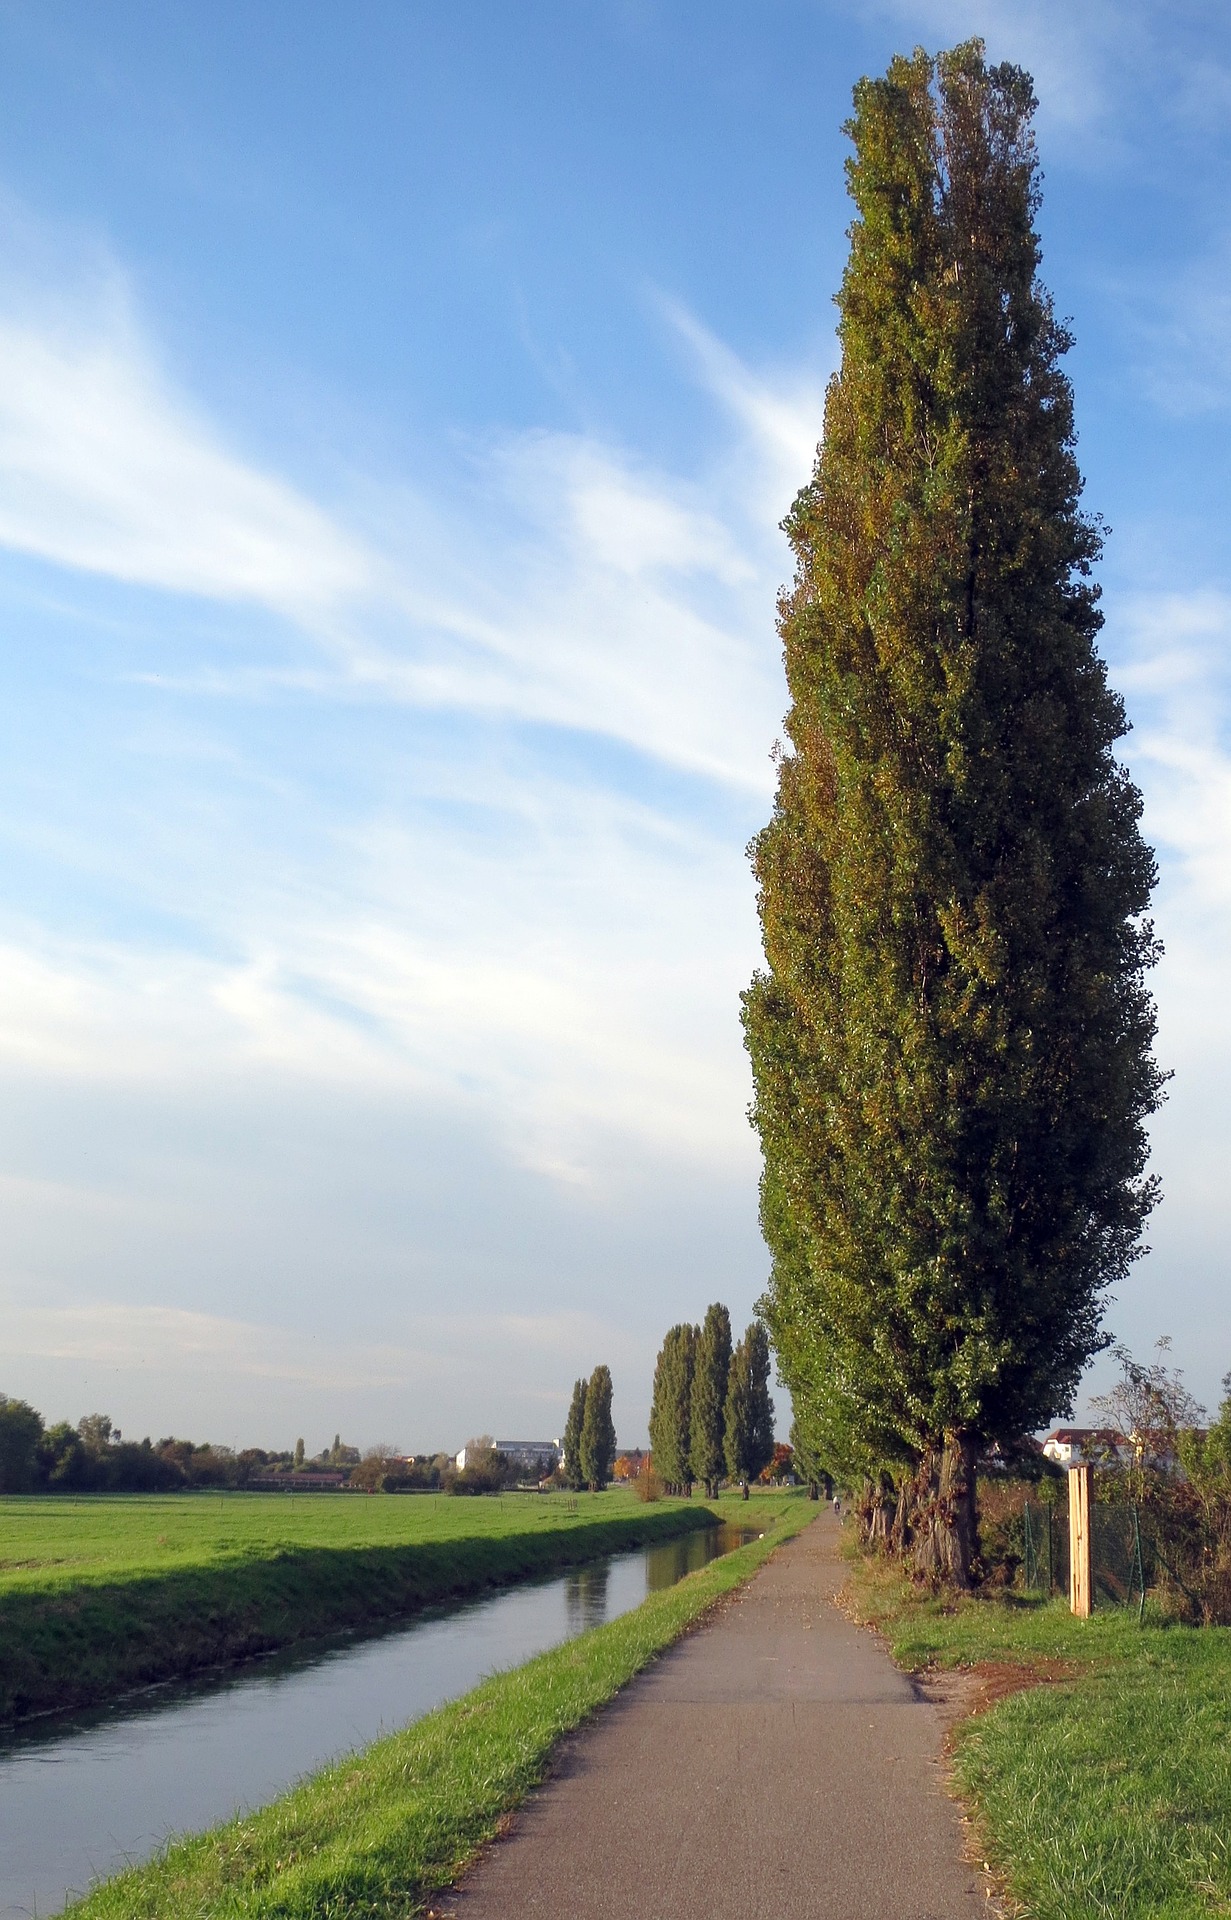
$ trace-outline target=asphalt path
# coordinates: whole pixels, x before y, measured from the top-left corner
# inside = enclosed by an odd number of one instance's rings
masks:
[[[589,1726],[566,1742],[550,1780],[529,1799],[512,1825],[435,1911],[465,1920],[810,1920],[985,1920],[990,1910],[980,1873],[963,1859],[963,1823],[943,1784],[941,1715],[894,1666],[875,1637],[848,1621],[832,1602],[844,1579],[836,1520],[828,1513],[775,1554],[751,1583],[622,1692]]]

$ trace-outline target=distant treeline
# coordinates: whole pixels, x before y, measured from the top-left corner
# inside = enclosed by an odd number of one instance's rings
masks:
[[[337,1483],[361,1491],[444,1491],[462,1494],[494,1491],[517,1482],[519,1468],[489,1446],[460,1473],[451,1455],[402,1457],[386,1446],[373,1447],[365,1456],[336,1435],[332,1447],[308,1457],[301,1438],[292,1450],[241,1449],[177,1438],[126,1440],[106,1414],[87,1414],[74,1425],[65,1421],[47,1427],[42,1415],[25,1401],[0,1394],[0,1494],[40,1492],[88,1493],[109,1492],[161,1493],[195,1489],[319,1485],[321,1475],[332,1476]]]

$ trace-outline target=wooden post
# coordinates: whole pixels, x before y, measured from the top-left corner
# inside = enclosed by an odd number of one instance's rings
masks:
[[[1080,1618],[1090,1618],[1093,1608],[1093,1582],[1092,1541],[1090,1521],[1090,1465],[1070,1466],[1068,1476],[1070,1540],[1070,1605],[1072,1614]]]

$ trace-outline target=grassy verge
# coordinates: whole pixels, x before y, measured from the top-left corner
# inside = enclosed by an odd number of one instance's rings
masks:
[[[236,1527],[247,1527],[237,1547],[219,1542],[215,1500],[195,1520],[200,1536],[184,1540],[165,1564],[128,1546],[128,1554],[79,1556],[77,1562],[10,1566],[0,1585],[0,1720],[12,1721],[36,1712],[93,1704],[150,1683],[171,1679],[338,1630],[374,1627],[423,1605],[536,1575],[712,1524],[714,1515],[702,1502],[669,1502],[645,1507],[630,1496],[612,1493],[570,1503],[559,1497],[431,1502],[396,1496],[319,1498],[313,1512],[302,1512],[312,1496],[276,1497],[265,1530],[241,1510],[244,1496],[230,1496]],[[149,1520],[113,1499],[100,1516],[122,1532]],[[195,1521],[189,1499],[174,1517],[190,1530]],[[298,1537],[279,1539],[272,1525],[298,1528]],[[388,1528],[388,1536],[363,1539],[361,1529]],[[100,1515],[93,1503],[85,1504],[96,1532]],[[313,1527],[325,1531],[325,1542],[311,1539]]]
[[[816,1508],[802,1498],[781,1497],[734,1507],[726,1516],[767,1527],[765,1536],[662,1591],[622,1617],[492,1680],[405,1730],[325,1770],[260,1812],[172,1845],[159,1859],[105,1883],[69,1910],[74,1920],[300,1920],[404,1920],[423,1912],[434,1891],[450,1883],[546,1771],[553,1748],[720,1599],[749,1578],[775,1547],[815,1516]]]
[[[1019,1667],[1048,1683],[1010,1696],[957,1729],[954,1739],[955,1780],[979,1817],[987,1858],[1023,1914],[1034,1920],[1192,1920],[1231,1912],[1231,1631],[1137,1622],[1135,1612],[1099,1611],[1091,1621],[1075,1621],[1062,1601],[1001,1594],[944,1605],[911,1589],[882,1562],[857,1562],[852,1581],[856,1611],[888,1636],[895,1657],[905,1668]]]

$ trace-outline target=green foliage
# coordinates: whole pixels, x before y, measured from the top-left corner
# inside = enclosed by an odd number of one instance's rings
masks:
[[[806,1419],[797,1415],[793,1421],[790,1432],[790,1443],[794,1461],[795,1472],[815,1497],[823,1491],[828,1495],[833,1481],[823,1452],[817,1443]]]
[[[774,1453],[773,1406],[769,1392],[770,1358],[766,1328],[754,1321],[734,1350],[731,1361],[725,1413],[724,1453],[728,1475],[746,1487],[771,1462]]]
[[[19,1493],[27,1491],[36,1483],[39,1467],[39,1450],[44,1434],[44,1424],[41,1415],[25,1401],[0,1395],[0,1493]]]
[[[649,1429],[654,1467],[662,1481],[671,1489],[690,1489],[694,1475],[691,1460],[691,1401],[699,1331],[693,1324],[681,1323],[671,1328],[665,1337],[655,1368]]]
[[[587,1391],[587,1382],[583,1379],[577,1379],[574,1384],[571,1403],[562,1439],[563,1469],[566,1481],[570,1488],[578,1492],[586,1483],[581,1461],[581,1438],[584,1422]]]
[[[1146,913],[1155,865],[1137,830],[1141,799],[1112,752],[1127,723],[1096,649],[1098,527],[1080,511],[1071,390],[1059,364],[1071,342],[1037,276],[1039,193],[1029,77],[968,44],[933,60],[921,52],[856,87],[849,177],[856,213],[839,305],[842,365],[830,386],[818,466],[785,521],[798,567],[780,614],[791,703],[773,818],[752,846],[767,964],[744,998],[763,1158],[762,1219],[774,1266],[764,1307],[785,1381],[829,1467],[843,1480],[886,1460],[913,1461],[949,1436],[1013,1437],[1066,1408],[1099,1336],[1103,1297],[1133,1260],[1155,1190],[1144,1174],[1147,1118],[1162,1097],[1146,971],[1158,953]]]
[[[1222,1381],[1224,1396],[1214,1423],[1204,1432],[1196,1428],[1180,1429],[1176,1434],[1177,1453],[1181,1464],[1190,1480],[1198,1486],[1231,1499],[1231,1372]]]
[[[812,1516],[808,1504],[788,1495],[767,1498],[754,1516],[767,1534],[649,1598],[633,1611],[485,1684],[396,1734],[324,1770],[272,1805],[203,1834],[173,1843],[160,1858],[105,1883],[68,1911],[76,1920],[323,1920],[407,1920],[439,1907],[434,1897],[501,1828],[509,1813],[543,1777],[559,1738],[581,1724],[722,1597],[747,1581],[773,1550]]]
[[[692,1476],[705,1485],[708,1498],[714,1498],[724,1470],[724,1446],[725,1407],[732,1346],[729,1312],[723,1304],[715,1303],[708,1308],[697,1344],[690,1405],[689,1450]]]
[[[579,1450],[579,1463],[583,1480],[592,1492],[600,1490],[609,1482],[615,1457],[616,1439],[612,1416],[612,1381],[609,1369],[604,1365],[598,1365],[587,1384]]]
[[[614,1491],[569,1502],[527,1493],[494,1500],[334,1495],[226,1494],[202,1502],[174,1497],[22,1498],[0,1503],[7,1567],[0,1571],[0,1722],[51,1709],[94,1704],[124,1691],[345,1628],[369,1628],[429,1603],[687,1531],[709,1522],[708,1509],[676,1504],[646,1510],[632,1492]]]

